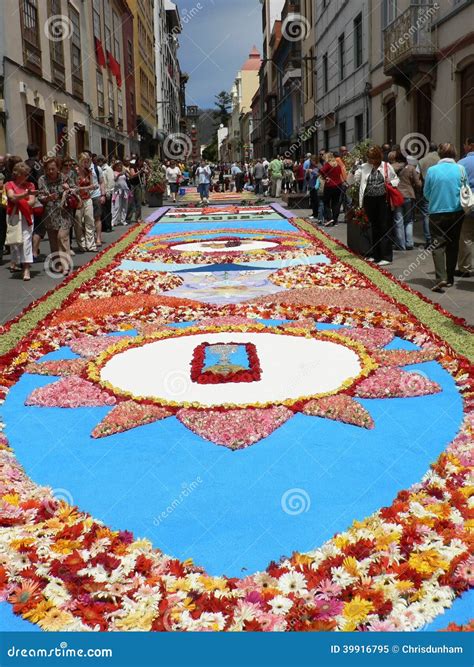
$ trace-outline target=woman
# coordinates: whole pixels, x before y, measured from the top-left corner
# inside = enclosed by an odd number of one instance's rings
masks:
[[[293,168],[293,161],[290,159],[285,159],[283,165],[284,165],[283,174],[282,188],[283,192],[289,193],[293,191],[293,186],[295,179]]]
[[[399,180],[392,166],[383,160],[383,154],[380,146],[374,145],[367,151],[367,161],[359,167],[354,167],[355,173],[350,174],[348,180],[349,184],[356,183],[359,187],[359,206],[365,210],[371,230],[373,246],[370,261],[375,261],[380,267],[390,264],[393,259],[393,250],[391,238],[392,222],[392,213],[387,196],[386,185],[387,180],[394,187],[398,186]]]
[[[115,184],[112,196],[112,228],[121,225],[125,225],[127,224],[126,220],[130,191],[126,174],[124,170],[123,163],[120,161],[116,161],[112,166],[114,173],[114,180]]]
[[[46,160],[44,167],[44,174],[39,178],[38,185],[40,192],[39,198],[44,207],[43,220],[49,239],[51,255],[58,255],[62,275],[68,275],[72,269],[70,257],[70,232],[73,222],[73,215],[64,207],[63,194],[74,184],[73,180],[68,181],[59,170],[59,160],[53,157]],[[54,260],[51,265],[55,264]]]
[[[176,199],[178,191],[180,178],[181,178],[181,171],[179,167],[174,160],[171,160],[169,165],[166,169],[166,177],[169,189],[172,199],[173,203],[176,203]]]
[[[294,169],[294,173],[297,185],[297,191],[302,194],[304,190],[305,179],[306,175],[306,171],[304,167],[304,160],[302,157],[299,162],[295,162]]]
[[[82,207],[76,211],[74,224],[77,243],[79,252],[97,252],[95,236],[96,231],[91,194],[97,188],[93,182],[91,166],[91,156],[87,153],[83,153],[78,157],[77,184],[82,202]]]
[[[464,219],[464,212],[461,205],[461,188],[463,179],[468,182],[467,173],[464,167],[456,163],[456,149],[454,145],[449,143],[439,145],[438,152],[441,161],[429,168],[426,174],[424,189],[424,195],[428,202],[430,221],[430,233],[432,240],[432,253],[435,270],[436,282],[431,291],[443,293],[445,287],[451,287],[454,283],[454,278],[458,255],[460,234]]]
[[[319,199],[320,177],[319,179],[320,170],[316,156],[312,156],[309,170],[309,194],[312,210],[312,215],[310,216],[310,220],[317,221],[319,220]]]
[[[19,264],[22,265],[24,281],[30,281],[30,267],[33,262],[32,237],[33,237],[33,217],[32,208],[35,202],[34,187],[28,180],[30,173],[30,168],[23,162],[17,162],[13,168],[12,173],[12,180],[5,183],[5,189],[7,197],[7,216],[21,215],[21,241],[17,243],[9,243],[11,254],[11,262],[10,271],[16,271]]]
[[[414,210],[417,193],[422,189],[422,185],[420,177],[415,166],[408,164],[406,156],[399,149],[395,152],[391,152],[388,157],[391,164],[395,172],[399,178],[399,189],[404,197],[404,203],[393,210],[393,218],[395,235],[396,249],[401,250],[412,250],[414,246],[413,237]]]
[[[344,181],[342,169],[340,165],[333,154],[329,152],[324,155],[324,163],[320,170],[320,175],[324,181],[324,226],[333,226],[337,224],[341,205],[342,189],[342,185]]]

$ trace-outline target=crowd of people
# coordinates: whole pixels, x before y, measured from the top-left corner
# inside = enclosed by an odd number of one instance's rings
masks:
[[[328,227],[338,224],[341,212],[353,216],[355,211],[362,212],[371,239],[369,260],[385,266],[392,262],[394,251],[406,251],[414,248],[414,220],[418,213],[422,222],[425,248],[432,252],[436,276],[435,291],[442,291],[453,284],[455,276],[472,276],[472,247],[474,239],[474,213],[463,210],[462,195],[469,187],[474,189],[474,138],[465,141],[465,157],[456,164],[456,148],[451,144],[431,145],[425,155],[419,160],[396,145],[370,146],[365,161],[356,160],[344,145],[336,153],[325,150],[296,159],[279,155],[268,161],[265,157],[243,162],[211,164],[204,159],[190,163],[170,159],[158,165],[163,175],[163,194],[176,204],[184,186],[196,186],[203,204],[208,204],[210,192],[251,191],[257,195],[278,198],[283,193],[309,195],[313,223]],[[10,272],[22,271],[23,280],[31,280],[30,267],[39,258],[41,241],[47,233],[51,252],[59,255],[57,270],[67,276],[71,269],[70,255],[77,253],[96,252],[102,246],[102,234],[120,225],[127,225],[140,220],[142,205],[146,203],[146,185],[153,168],[153,162],[133,155],[128,159],[108,161],[104,156],[85,151],[75,160],[68,157],[47,157],[40,160],[38,147],[31,144],[27,148],[27,159],[13,155],[0,156],[0,262],[6,246],[10,252]],[[75,236],[76,251],[70,246]]]
[[[151,168],[148,162],[133,154],[129,159],[108,161],[104,156],[85,151],[75,160],[67,156],[46,156],[40,160],[38,146],[29,143],[27,147],[27,159],[13,155],[0,156],[0,263],[6,250],[10,252],[10,269],[12,273],[21,272],[24,281],[31,280],[31,266],[40,258],[40,244],[47,234],[51,254],[56,254],[58,261],[51,266],[51,270],[67,275],[73,266],[70,257],[76,253],[96,252],[103,244],[102,233],[111,231],[115,226],[131,224],[140,220],[147,174]],[[72,250],[72,242],[75,237],[76,249]]]

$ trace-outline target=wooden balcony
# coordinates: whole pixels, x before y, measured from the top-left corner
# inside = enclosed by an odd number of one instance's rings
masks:
[[[420,71],[429,71],[436,62],[436,34],[432,26],[438,10],[434,4],[418,4],[412,5],[391,23],[384,31],[384,73],[394,79],[397,84],[408,87],[414,74]]]

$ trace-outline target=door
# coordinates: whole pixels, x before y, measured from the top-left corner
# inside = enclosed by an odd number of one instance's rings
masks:
[[[415,101],[416,107],[416,131],[426,137],[427,141],[431,141],[432,102],[432,88],[430,84],[426,84],[417,89]]]
[[[396,140],[397,131],[396,130],[397,119],[396,118],[396,101],[394,97],[393,97],[385,103],[385,142],[391,145],[395,144]]]
[[[43,111],[27,105],[26,109],[27,121],[28,143],[36,144],[40,150],[40,159],[45,155],[46,149],[45,132],[44,113]]]
[[[466,139],[474,137],[474,62],[462,71],[461,90],[461,130],[460,145],[463,146]]]

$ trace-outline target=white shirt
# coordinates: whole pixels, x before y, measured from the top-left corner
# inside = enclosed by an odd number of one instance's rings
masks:
[[[172,167],[167,167],[166,172],[166,176],[168,183],[173,183],[173,184],[177,183],[178,178],[181,174],[179,167],[175,166],[177,167],[171,168]]]
[[[198,185],[210,183],[210,181],[212,173],[210,167],[207,165],[203,167],[202,166],[198,167],[196,171],[196,175],[198,180]]]
[[[355,183],[359,185],[359,204],[362,209],[364,196],[368,178],[374,166],[368,163],[363,163],[353,175],[351,172],[348,176],[348,184],[351,185]],[[399,183],[399,179],[392,166],[388,163],[382,162],[378,168],[378,171],[382,173],[385,179],[385,168],[387,168],[386,175],[387,173],[387,179],[391,184],[392,186],[397,187]]]

